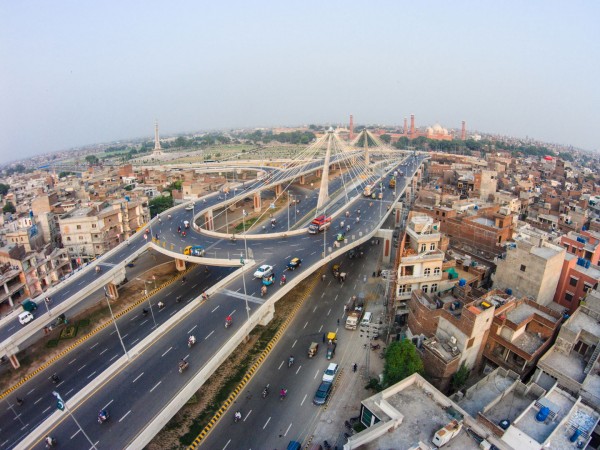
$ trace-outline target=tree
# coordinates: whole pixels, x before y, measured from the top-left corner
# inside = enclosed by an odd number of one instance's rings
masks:
[[[172,196],[160,196],[153,199],[149,201],[149,207],[152,218],[159,214],[172,207],[174,203]]]
[[[6,184],[0,183],[0,195],[6,195],[8,192],[10,188],[10,186]]]
[[[388,134],[384,134],[380,136],[380,139],[384,142],[388,144],[391,142],[391,136]]]
[[[384,387],[388,387],[415,373],[423,374],[424,370],[423,363],[415,347],[410,340],[404,339],[402,341],[391,343],[388,347],[385,354],[384,376],[383,383]]]
[[[456,371],[452,378],[452,385],[454,390],[457,391],[461,389],[465,385],[467,380],[469,376],[469,370],[463,361],[457,373]]]
[[[66,171],[62,171],[58,174],[58,178],[64,178],[70,175],[75,175],[75,173],[74,172]]]
[[[7,202],[4,206],[3,208],[3,212],[5,213],[9,213],[13,214],[16,212],[16,208],[14,206],[11,202]]]
[[[89,155],[85,157],[85,159],[91,167],[92,166],[97,165],[99,162],[99,160],[97,156],[93,155]]]

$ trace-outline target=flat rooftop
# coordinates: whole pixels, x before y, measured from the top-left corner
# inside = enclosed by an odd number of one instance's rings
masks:
[[[562,252],[558,250],[547,246],[541,246],[543,247],[534,246],[536,247],[532,247],[530,253],[544,259],[549,259],[561,253]]]
[[[482,217],[478,217],[473,220],[473,221],[482,225],[494,228],[496,228],[494,220]]]
[[[514,384],[516,380],[502,373],[497,369],[489,375],[483,379],[476,385],[467,390],[466,396],[456,403],[467,412],[471,416],[476,418],[478,413],[483,411],[485,407],[489,404],[496,398],[503,394],[508,388]]]
[[[545,398],[540,399],[540,403],[550,408],[554,412],[558,414],[555,420],[547,420],[544,422],[540,422],[535,419],[539,409],[532,405],[526,412],[514,425],[517,428],[532,438],[538,443],[543,444],[556,428],[566,415],[569,415],[575,402],[570,396],[558,389],[555,389],[548,393]]]
[[[63,218],[72,218],[83,217],[87,217],[88,215],[92,210],[92,208],[86,207],[84,208],[77,208],[72,210],[63,216]]]
[[[508,419],[512,423],[534,402],[539,398],[531,392],[524,394],[526,391],[519,389],[512,389],[507,393],[495,404],[482,415],[493,423],[499,425],[501,421]]]
[[[422,389],[414,384],[387,398],[387,402],[404,415],[402,424],[394,430],[389,432],[369,443],[361,446],[361,449],[369,450],[392,449],[407,449],[417,445],[420,441],[433,447],[431,440],[436,432],[454,419],[448,412],[451,408],[446,410]],[[444,449],[464,450],[469,449],[479,449],[478,444],[466,434],[464,427],[459,434],[446,445]]]
[[[535,313],[544,318],[552,322],[558,321],[559,319],[548,314],[535,307],[523,302],[515,308],[509,311],[506,315],[507,319],[514,323],[519,324],[530,317]]]
[[[535,333],[528,332],[526,331],[510,343],[516,346],[520,349],[526,352],[531,355],[537,351],[546,341],[545,339],[541,338]]]
[[[595,319],[591,317],[580,309],[577,309],[569,319],[563,326],[577,334],[582,330],[584,330],[593,335],[600,337],[600,323]]]
[[[586,365],[582,357],[578,353],[574,352],[567,354],[559,351],[558,352],[554,346],[545,354],[540,363],[548,366],[579,383],[582,383],[586,376],[583,371],[584,371]]]
[[[575,427],[590,436],[599,418],[598,413],[584,405],[579,404],[572,410],[568,420],[568,426],[560,429],[555,432],[550,441],[549,446],[552,450],[571,450],[575,448],[575,444],[569,440],[572,435],[574,430],[570,427]],[[587,441],[582,436],[577,441]]]

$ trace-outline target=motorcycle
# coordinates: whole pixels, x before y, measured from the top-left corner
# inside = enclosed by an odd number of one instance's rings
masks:
[[[190,337],[188,340],[188,348],[190,348],[196,343],[196,339],[194,337]]]
[[[380,344],[371,344],[371,350],[376,350],[380,349]]]
[[[59,377],[55,374],[51,377],[53,383],[56,384],[60,381]]]
[[[289,358],[288,363],[288,368],[290,367],[294,364],[294,360],[293,358]]]
[[[226,320],[225,323],[225,327],[226,329],[230,327],[232,324],[232,320]]]
[[[285,285],[287,280],[285,279],[287,278],[282,278],[280,281],[280,286],[281,286]]]
[[[287,393],[287,390],[282,390],[280,393],[280,400],[282,400],[286,397]]]
[[[240,412],[236,412],[234,415],[234,423],[236,423],[242,419],[242,416]]]
[[[110,416],[109,415],[108,411],[103,411],[105,410],[101,411],[100,411],[98,415],[98,423],[102,424],[103,423],[108,420]]]
[[[57,441],[56,438],[53,438],[49,436],[45,439],[46,448],[50,448],[55,446],[57,445]]]
[[[183,373],[183,372],[189,365],[190,364],[186,361],[179,363],[179,373]]]
[[[268,394],[268,387],[265,387],[262,392],[262,398],[266,398]]]

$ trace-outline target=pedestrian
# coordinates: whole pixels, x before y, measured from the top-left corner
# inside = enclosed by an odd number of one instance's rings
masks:
[[[321,278],[324,283],[326,276],[325,274],[324,274],[323,273]]]
[[[50,297],[45,297],[45,303],[48,305],[50,305],[52,301],[51,301]]]
[[[322,342],[325,343],[326,337],[326,333],[323,333],[323,335]]]
[[[357,365],[355,362],[353,365],[353,372],[356,372],[357,370]]]
[[[339,317],[337,320],[337,324],[339,327],[340,322]]]

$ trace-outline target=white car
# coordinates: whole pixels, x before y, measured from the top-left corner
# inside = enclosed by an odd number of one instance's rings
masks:
[[[24,312],[20,314],[19,313],[18,319],[21,325],[25,325],[33,320],[34,318],[33,314],[30,312]]]
[[[253,278],[261,278],[270,276],[273,272],[273,267],[269,265],[261,265],[255,272],[253,276],[255,277]]]
[[[194,209],[194,205],[190,204],[189,204],[185,207],[185,211],[186,210],[190,211]]]
[[[331,382],[334,380],[338,370],[338,364],[334,363],[330,363],[325,371],[323,376],[322,381]]]

